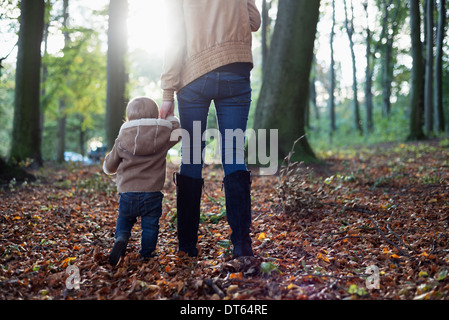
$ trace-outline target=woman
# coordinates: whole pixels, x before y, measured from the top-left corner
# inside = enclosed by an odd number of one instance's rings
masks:
[[[245,132],[251,103],[251,92],[250,73],[253,67],[252,46],[252,33],[260,29],[261,17],[254,0],[167,0],[167,11],[168,35],[163,74],[161,80],[163,92],[163,103],[161,109],[161,119],[174,115],[174,97],[176,92],[177,97],[181,127],[189,133],[189,139],[183,139],[181,172],[176,174],[177,196],[177,212],[179,251],[194,257],[198,255],[197,243],[200,214],[200,202],[204,181],[202,177],[203,162],[202,155],[206,144],[201,138],[205,132],[210,104],[214,101],[220,133],[222,138],[222,161],[225,174],[224,183],[227,214],[227,219],[232,231],[233,253],[235,257],[253,256],[250,234],[251,220],[251,178],[244,161],[244,143],[242,135],[226,135],[227,130],[234,132]],[[194,131],[197,127],[201,129],[200,139],[195,139]]]

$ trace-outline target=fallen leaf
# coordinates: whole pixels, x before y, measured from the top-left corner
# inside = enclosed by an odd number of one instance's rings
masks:
[[[69,265],[70,265],[72,261],[76,260],[76,257],[69,257],[65,259],[61,262],[61,267],[64,268],[65,268]]]
[[[237,273],[234,273],[230,274],[229,278],[233,280],[237,280],[235,279],[239,280],[243,279],[243,273],[241,272]]]
[[[418,275],[420,277],[428,277],[428,273],[425,271],[420,271]]]
[[[317,258],[329,263],[330,263],[330,260],[329,259],[326,255],[319,253],[317,254]]]

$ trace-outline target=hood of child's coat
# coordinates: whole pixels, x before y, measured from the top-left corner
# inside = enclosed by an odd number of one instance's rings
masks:
[[[157,152],[162,148],[166,148],[169,143],[171,134],[173,127],[172,123],[170,121],[159,119],[142,119],[126,122],[121,128],[118,140],[118,147],[126,152],[136,156],[146,156],[151,155]]]

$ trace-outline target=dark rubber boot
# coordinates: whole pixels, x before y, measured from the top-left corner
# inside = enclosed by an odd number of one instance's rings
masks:
[[[252,248],[252,241],[250,235],[251,229],[251,176],[250,172],[244,171],[237,171],[225,177],[224,181],[227,219],[232,231],[231,238],[233,245],[233,251],[234,257],[243,257],[254,256]]]
[[[197,257],[198,255],[197,243],[198,239],[198,233],[200,218],[200,208],[202,191],[204,183],[204,179],[198,179],[192,178],[175,173],[174,178],[177,189],[177,229],[179,246],[178,250],[186,254],[191,257]]]

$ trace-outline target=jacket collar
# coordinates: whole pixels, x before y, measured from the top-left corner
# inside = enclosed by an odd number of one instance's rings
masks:
[[[140,119],[136,120],[132,120],[124,123],[121,128],[120,132],[123,130],[135,127],[144,126],[161,126],[166,127],[171,130],[173,129],[173,125],[172,124],[169,120],[157,119]]]

